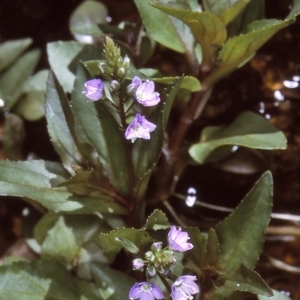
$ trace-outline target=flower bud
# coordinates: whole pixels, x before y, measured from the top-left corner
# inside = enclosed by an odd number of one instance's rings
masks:
[[[122,57],[118,57],[116,61],[116,65],[119,69],[123,64],[123,58]]]
[[[144,261],[140,258],[136,258],[138,259],[134,259],[133,262],[133,269],[136,270],[143,271],[144,267]]]
[[[117,74],[118,78],[123,78],[126,73],[125,69],[122,67],[121,67],[117,70]]]
[[[145,254],[145,259],[151,262],[155,259],[155,256],[152,251],[147,251]]]
[[[151,247],[151,251],[155,253],[156,252],[160,251],[162,248],[162,242],[156,242],[152,244]]]
[[[119,90],[120,86],[120,83],[116,80],[112,80],[110,84],[110,85],[114,91],[115,91]]]
[[[150,277],[154,277],[157,273],[155,267],[152,265],[151,265],[147,267],[146,272],[147,276]]]
[[[122,67],[127,71],[128,71],[130,64],[130,59],[126,54],[123,60],[123,64]]]

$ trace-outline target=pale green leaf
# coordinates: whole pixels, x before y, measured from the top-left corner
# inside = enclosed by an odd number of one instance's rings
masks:
[[[186,89],[190,91],[191,92],[196,92],[201,90],[201,84],[198,79],[192,76],[183,76],[182,79],[180,86],[181,89]],[[180,78],[181,77],[167,77],[157,78],[155,77],[151,79],[155,82],[156,82],[164,84],[170,84]]]
[[[122,272],[114,270],[106,266],[102,265],[95,265],[92,269],[93,274],[96,282],[96,285],[101,296],[105,300],[119,300],[128,298],[129,290],[135,284],[135,279]]]
[[[193,34],[195,39],[201,46],[202,50],[203,60],[202,64],[211,64],[211,60],[216,47],[220,47],[225,41],[227,37],[226,29],[222,22],[219,18],[212,14],[208,12],[201,12],[177,9],[171,7],[154,4],[151,5],[166,13],[172,16],[177,18],[189,26]]]
[[[154,230],[165,229],[169,227],[169,224],[168,219],[164,213],[160,210],[157,209],[153,211],[153,212],[147,219],[145,224],[143,227],[143,229],[150,229]]]
[[[280,291],[273,290],[273,294],[275,294],[271,297],[264,296],[262,295],[258,295],[258,299],[261,300],[291,300],[291,298],[279,292]]]
[[[5,69],[15,61],[21,53],[25,51],[32,43],[32,39],[30,38],[25,38],[23,39],[13,40],[4,42],[0,44],[0,71],[1,71]]]
[[[54,226],[49,230],[45,239],[42,245],[41,252],[42,258],[50,259],[55,260],[63,264],[68,268],[71,268],[74,260],[79,250],[72,228],[68,227],[65,222],[62,216],[58,218],[58,219]]]
[[[67,300],[65,299],[79,300],[79,292],[74,277],[60,264],[53,261],[48,261],[38,260],[33,262],[21,261],[12,263],[12,264],[0,266],[0,300],[43,300],[47,299],[56,300]]]
[[[110,197],[104,195],[96,197],[90,197],[75,195],[69,192],[66,187],[52,187],[50,183],[54,183],[61,177],[52,171],[61,164],[42,161],[28,161],[22,162],[0,161],[0,195],[7,196],[27,197],[37,201],[49,209],[57,212],[59,211],[72,212],[77,214],[84,213],[84,214],[97,212],[106,213],[127,214],[126,210],[118,204]]]
[[[249,269],[254,267],[261,253],[263,245],[265,232],[269,223],[272,207],[272,201],[273,185],[271,173],[266,171],[231,215],[224,220],[215,228],[220,242],[220,258],[223,269],[229,274],[235,271],[244,263]]]
[[[7,109],[11,109],[15,104],[18,99],[21,95],[23,91],[22,89],[24,83],[27,79],[33,72],[36,67],[40,57],[40,50],[31,50],[20,57],[0,78],[0,98],[4,100],[5,106]]]
[[[226,145],[235,145],[257,149],[271,150],[274,149],[285,149],[287,141],[283,133],[270,124],[268,120],[258,115],[251,112],[245,112],[240,115],[228,126],[224,128],[218,127],[207,127],[202,131],[200,142],[191,146],[189,152],[192,158],[199,163],[203,163],[210,153],[218,147]]]
[[[203,3],[205,10],[209,11],[214,14],[218,16],[225,12],[225,11],[229,9],[234,5],[235,5],[242,0],[224,0],[220,1],[210,0],[203,0]]]

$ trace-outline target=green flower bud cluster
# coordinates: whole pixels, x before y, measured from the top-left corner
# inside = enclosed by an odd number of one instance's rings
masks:
[[[145,253],[145,259],[143,260],[140,258],[134,260],[133,265],[134,269],[142,271],[144,270],[144,266],[146,266],[146,273],[147,277],[154,277],[159,273],[166,276],[170,273],[170,267],[176,263],[176,259],[172,250],[168,247],[162,249],[162,242],[156,242],[151,245],[151,250]]]
[[[125,55],[124,59],[121,55],[120,50],[120,49],[114,42],[110,37],[106,37],[105,40],[104,48],[103,53],[105,57],[105,61],[100,62],[98,66],[100,70],[104,77],[113,78],[114,78],[119,81],[122,81],[126,75],[128,71],[130,65],[130,61],[129,57]]]

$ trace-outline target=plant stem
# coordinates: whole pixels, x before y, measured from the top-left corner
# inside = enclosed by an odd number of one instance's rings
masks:
[[[157,273],[159,277],[165,286],[168,292],[171,293],[171,287],[169,283],[164,276],[163,276],[159,273]]]

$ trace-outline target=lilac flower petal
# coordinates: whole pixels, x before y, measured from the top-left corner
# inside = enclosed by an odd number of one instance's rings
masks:
[[[130,86],[130,90],[134,90],[135,91],[134,95],[137,102],[138,102],[144,106],[153,106],[159,103],[160,101],[160,97],[159,93],[155,92],[155,85],[153,81],[148,80],[144,82],[143,83],[139,77],[134,77]]]
[[[157,285],[147,282],[142,282],[140,283],[136,283],[131,289],[129,293],[129,298],[133,300],[134,299],[147,300],[162,299],[164,298],[163,294]]]
[[[193,246],[192,244],[187,242],[187,241],[189,238],[188,233],[186,232],[182,232],[180,226],[177,231],[177,229],[176,226],[172,226],[169,232],[168,237],[168,241],[169,245],[172,250],[177,251],[184,252],[193,248]]]
[[[133,143],[137,138],[150,139],[150,133],[154,131],[157,126],[154,124],[145,119],[146,118],[140,115],[141,114],[136,114],[135,118],[132,123],[129,124],[125,132],[125,138],[127,139],[131,139]]]
[[[171,295],[173,300],[189,300],[194,299],[192,295],[196,294],[200,291],[198,286],[197,285],[194,281],[196,280],[196,276],[186,275],[187,276],[182,276],[177,279],[172,286],[171,291],[172,289],[172,291]]]
[[[96,101],[102,98],[103,96],[103,92],[104,86],[103,82],[99,79],[93,79],[86,82],[85,85],[86,90],[82,92],[86,97],[93,101]]]

